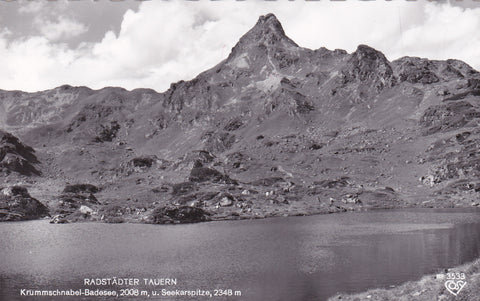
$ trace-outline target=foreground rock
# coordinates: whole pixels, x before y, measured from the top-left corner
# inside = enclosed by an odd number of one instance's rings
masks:
[[[25,187],[16,186],[9,187],[0,189],[0,221],[16,221],[37,219],[48,216],[49,212],[48,208],[36,199],[31,197]]]

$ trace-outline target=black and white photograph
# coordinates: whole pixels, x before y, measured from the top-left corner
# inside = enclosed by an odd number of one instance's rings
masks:
[[[408,300],[480,301],[480,1],[328,0],[281,1],[255,0],[0,0],[0,301],[35,300],[315,301]]]

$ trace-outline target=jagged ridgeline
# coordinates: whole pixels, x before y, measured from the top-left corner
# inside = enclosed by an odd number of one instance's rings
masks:
[[[191,80],[174,83],[163,94],[150,89],[128,90],[110,87],[99,90],[65,85],[51,90],[33,93],[0,91],[0,125],[3,129],[0,166],[5,189],[18,185],[28,189],[34,197],[47,205],[55,221],[100,220],[108,222],[141,221],[155,223],[170,223],[335,212],[371,208],[478,206],[480,183],[479,123],[480,117],[480,74],[464,62],[456,60],[441,61],[406,57],[390,62],[381,52],[362,44],[353,53],[323,48],[312,50],[301,47],[289,38],[274,15],[260,16],[255,26],[242,37],[225,60]],[[10,210],[6,202],[2,201],[3,211]]]

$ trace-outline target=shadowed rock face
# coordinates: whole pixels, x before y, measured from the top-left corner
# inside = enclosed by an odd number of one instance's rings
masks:
[[[333,212],[375,207],[431,207],[476,206],[480,197],[480,155],[478,151],[480,134],[480,73],[459,60],[438,61],[407,56],[391,62],[381,52],[361,44],[353,53],[323,48],[312,50],[301,47],[289,38],[275,15],[265,15],[239,40],[225,60],[191,80],[174,83],[163,94],[147,89],[128,90],[110,87],[95,91],[85,87],[64,86],[41,92],[0,91],[0,126],[21,139],[1,132],[0,167],[11,175],[8,181],[16,184],[14,176],[35,178],[36,191],[60,209],[72,203],[93,208],[87,213],[93,221],[103,205],[131,208],[115,218],[125,220],[149,219],[155,208],[193,207],[212,213],[211,218],[241,218]],[[87,191],[63,193],[50,187],[63,187],[67,183],[90,183],[101,189],[97,192]]]

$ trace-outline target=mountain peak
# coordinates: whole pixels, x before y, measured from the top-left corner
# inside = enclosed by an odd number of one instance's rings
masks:
[[[360,46],[359,44],[356,50],[352,55],[357,58],[362,59],[377,60],[388,61],[382,52],[379,51],[367,45],[365,45],[361,44]]]
[[[261,16],[259,18],[254,28],[259,28],[262,30],[267,30],[275,32],[285,36],[285,34],[283,28],[281,24],[274,14],[270,13],[269,14]]]
[[[291,46],[299,46],[288,37],[287,37],[281,24],[278,20],[274,14],[270,13],[266,15],[260,16],[256,24],[244,37],[252,37],[253,41],[257,41],[266,45],[272,45],[280,43],[285,43]]]
[[[246,33],[233,48],[229,58],[235,57],[239,54],[259,47],[264,49],[273,47],[290,48],[299,46],[294,41],[287,37],[280,22],[278,20],[275,15],[270,13],[259,17],[259,18],[255,26]]]

